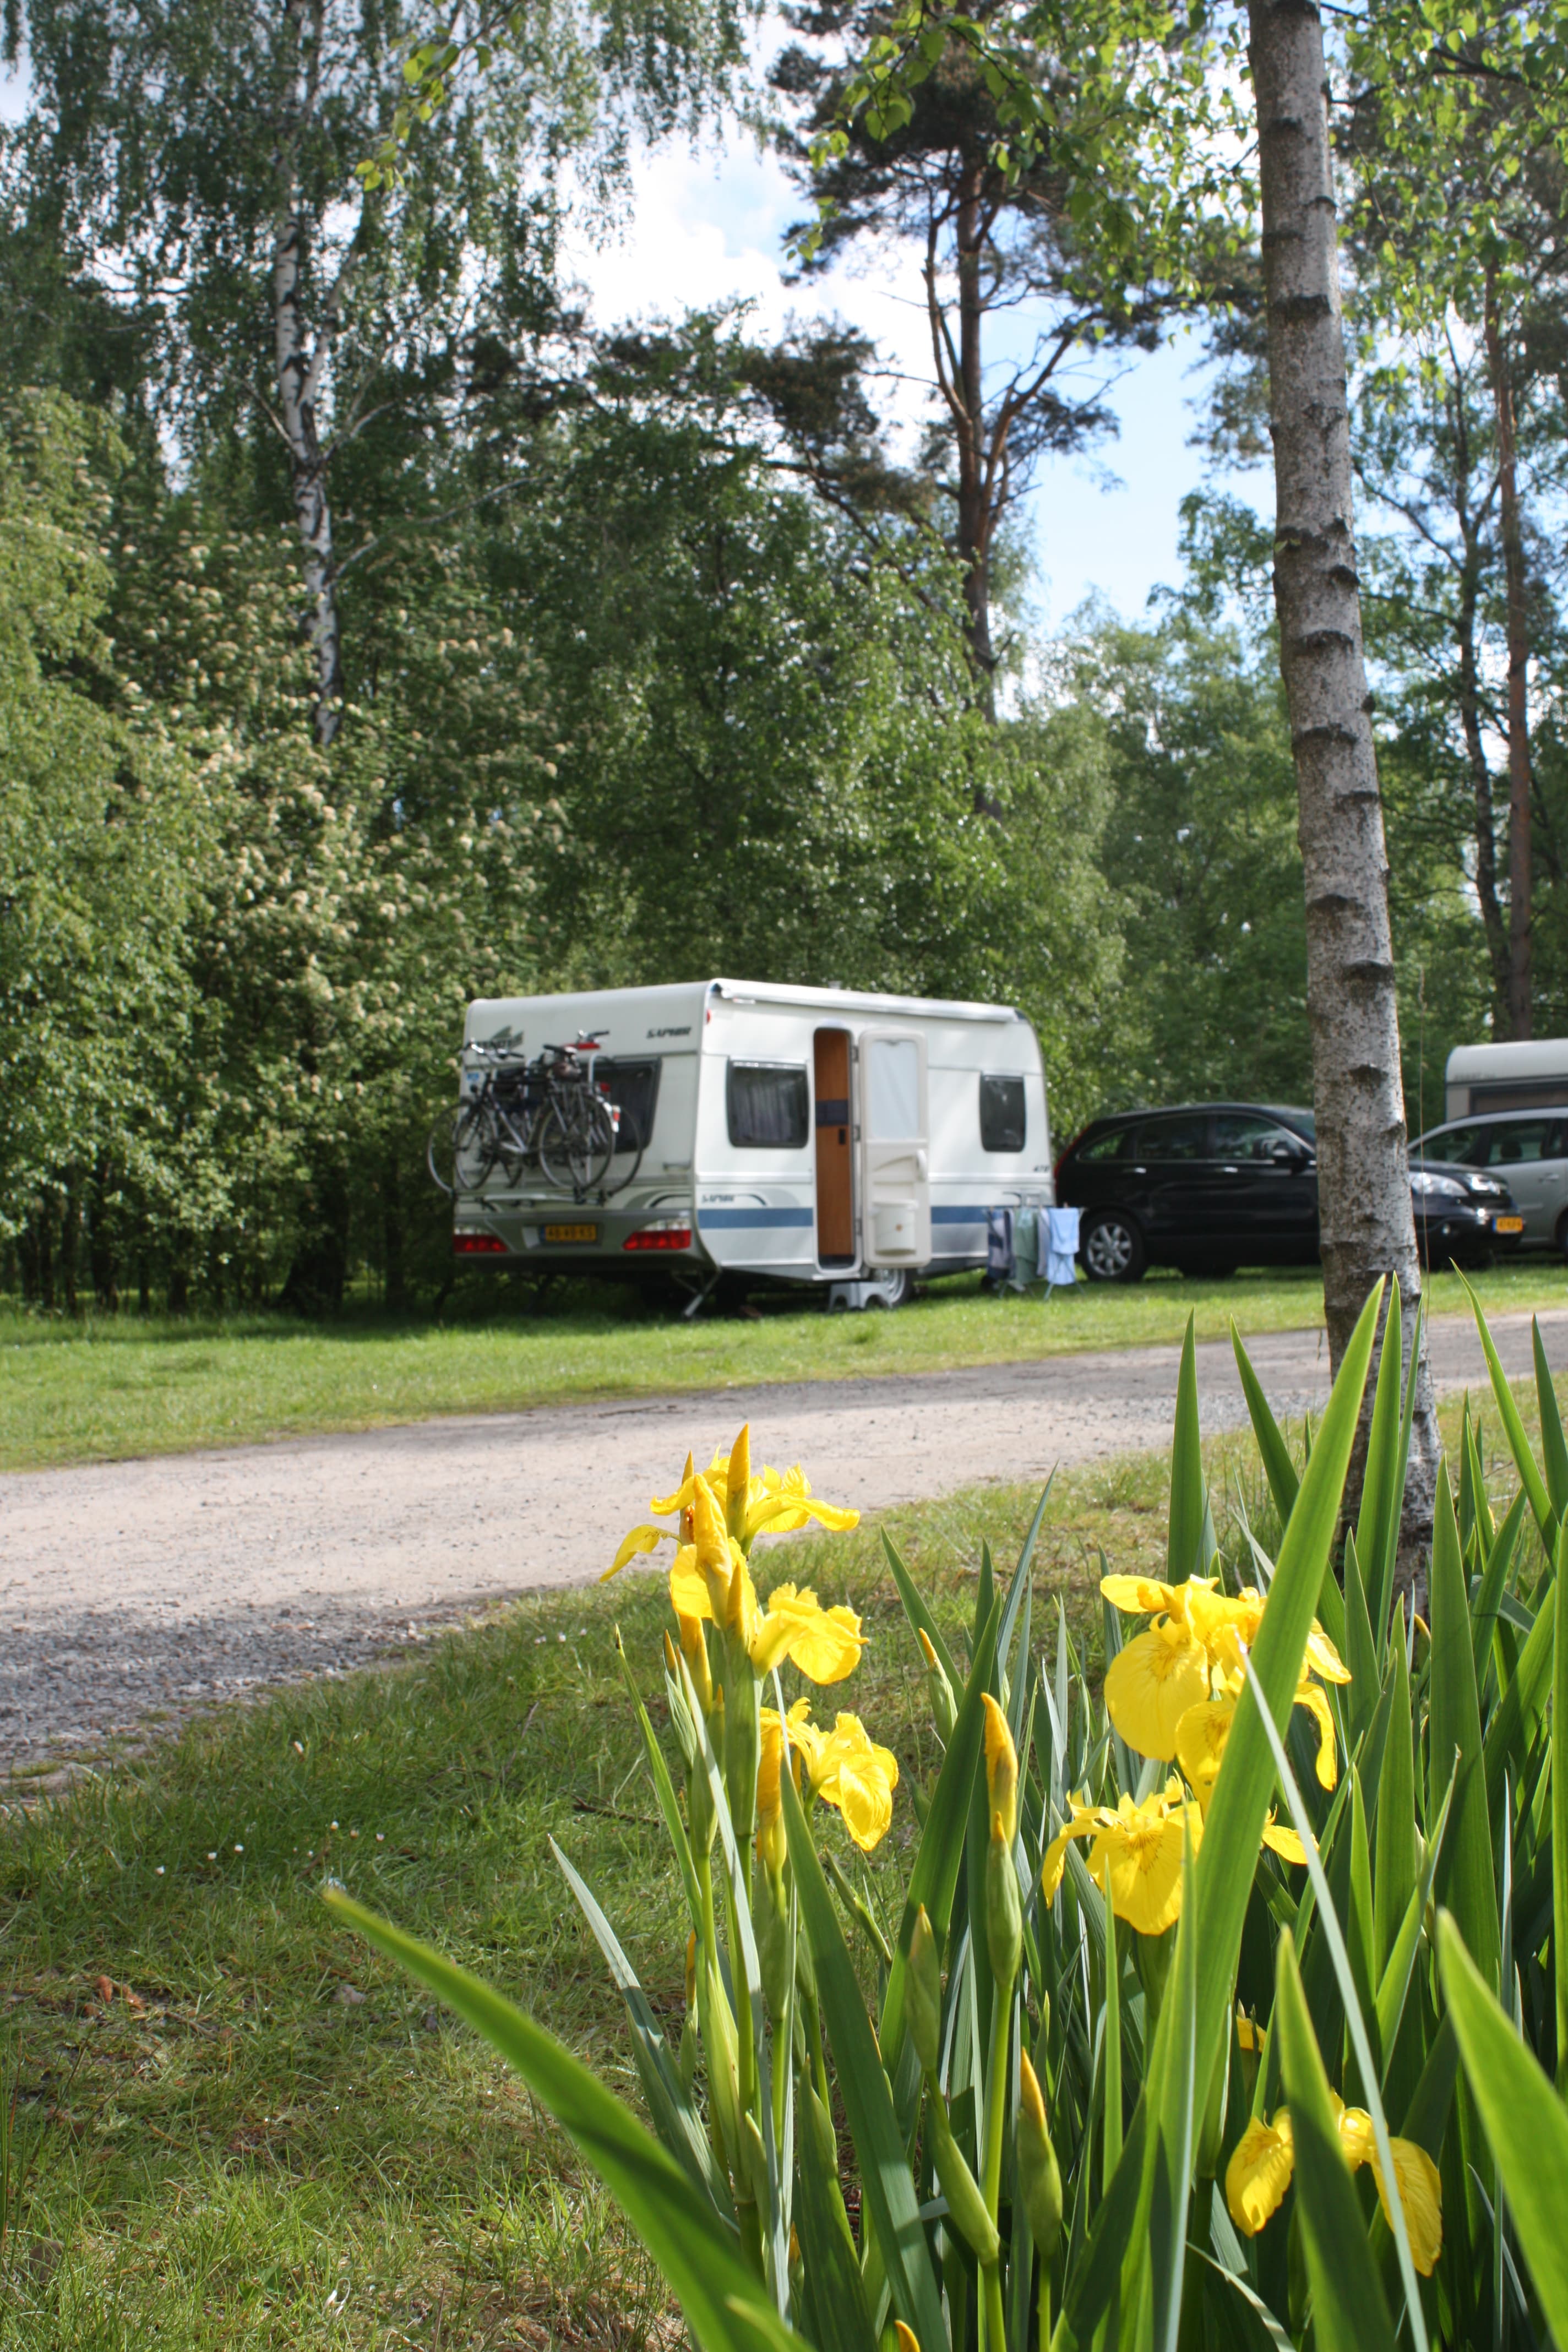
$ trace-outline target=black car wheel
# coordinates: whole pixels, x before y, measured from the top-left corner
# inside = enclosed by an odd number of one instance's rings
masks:
[[[1080,1258],[1090,1281],[1131,1283],[1141,1278],[1145,1269],[1146,1256],[1142,1235],[1131,1220],[1118,1211],[1098,1213],[1088,1220],[1080,1245]]]

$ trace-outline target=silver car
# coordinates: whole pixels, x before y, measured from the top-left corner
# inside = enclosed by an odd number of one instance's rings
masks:
[[[1505,1182],[1524,1224],[1519,1245],[1527,1248],[1552,1248],[1568,1255],[1568,1106],[1559,1109],[1503,1111],[1475,1116],[1433,1129],[1413,1146],[1411,1158],[1486,1170]]]

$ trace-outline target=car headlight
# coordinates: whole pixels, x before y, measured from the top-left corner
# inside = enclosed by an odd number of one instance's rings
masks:
[[[1466,1198],[1465,1187],[1455,1180],[1424,1171],[1412,1171],[1410,1178],[1412,1192],[1420,1197],[1461,1202]]]
[[[1472,1194],[1499,1199],[1505,1195],[1507,1188],[1501,1181],[1482,1176],[1474,1176],[1469,1179],[1468,1189]]]

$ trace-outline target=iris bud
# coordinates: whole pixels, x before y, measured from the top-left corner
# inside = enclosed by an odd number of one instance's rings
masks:
[[[935,2092],[927,2100],[928,2126],[933,2166],[948,2206],[950,2220],[983,2267],[996,2263],[999,2253],[999,2234],[981,2190],[952,2133],[945,2103]]]
[[[1011,1732],[1002,1708],[989,1693],[982,1695],[984,1710],[984,1748],[992,1844],[1002,1843],[1011,1848],[1016,1831],[1017,1759]]]
[[[918,1910],[908,1955],[905,1992],[906,2015],[912,2042],[923,2073],[929,2079],[936,2076],[940,2057],[942,1992],[940,1968],[933,1930],[923,1905]]]
[[[1005,1997],[1010,1992],[1018,1969],[1022,1947],[1022,1917],[1017,1876],[1010,1843],[1001,1843],[994,1834],[987,1852],[985,1878],[987,1944],[994,1979]]]
[[[710,1713],[712,1705],[712,1684],[702,1620],[678,1614],[680,1650],[684,1657],[700,1703],[705,1714]]]
[[[916,1629],[924,1658],[933,1717],[938,1733],[945,1746],[951,1738],[956,1717],[956,1706],[950,1681],[934,1648],[923,1629]]]
[[[730,1452],[725,1496],[727,1532],[738,1541],[743,1541],[750,1477],[749,1428],[749,1424],[742,1426]]]
[[[1044,2264],[1052,2262],[1060,2238],[1063,2209],[1062,2185],[1057,2156],[1050,2137],[1040,2085],[1027,2053],[1019,2053],[1020,2082],[1017,2128],[1017,2169],[1019,2185],[1034,2242]]]

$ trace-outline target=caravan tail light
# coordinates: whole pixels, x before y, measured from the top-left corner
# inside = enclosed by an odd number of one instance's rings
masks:
[[[683,1220],[661,1220],[646,1225],[628,1235],[623,1244],[625,1251],[679,1251],[689,1248],[692,1237],[690,1224]]]
[[[507,1244],[494,1234],[476,1232],[458,1232],[453,1235],[453,1250],[455,1255],[492,1255],[508,1254]]]

